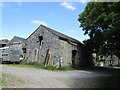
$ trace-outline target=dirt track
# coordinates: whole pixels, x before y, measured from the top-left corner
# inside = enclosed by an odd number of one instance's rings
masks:
[[[18,79],[23,81],[23,82],[18,84],[15,82],[13,83],[11,87],[24,88],[92,88],[97,87],[98,84],[96,82],[98,81],[96,81],[97,79],[96,78],[109,76],[111,74],[109,73],[97,72],[93,70],[93,72],[90,70],[85,70],[87,71],[82,70],[68,71],[50,71],[41,69],[29,68],[16,67],[0,65],[0,68],[2,68],[2,72],[7,74],[13,77],[18,78]]]

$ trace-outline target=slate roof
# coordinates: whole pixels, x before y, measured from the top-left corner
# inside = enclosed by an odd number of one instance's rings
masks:
[[[25,43],[26,45],[27,41],[27,40],[23,38],[16,36],[14,36],[13,39],[15,38],[23,43]],[[12,40],[11,39],[11,41],[12,41]]]
[[[48,27],[41,24],[29,37],[27,39],[33,34],[41,27],[42,27],[49,31],[53,34],[57,36],[61,39],[62,39],[73,42],[78,44],[82,44],[83,45],[81,42],[73,38],[59,32]]]

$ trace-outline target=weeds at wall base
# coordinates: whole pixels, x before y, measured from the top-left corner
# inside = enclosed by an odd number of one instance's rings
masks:
[[[75,68],[71,67],[63,67],[49,66],[50,65],[44,66],[44,64],[36,62],[21,62],[18,64],[11,65],[10,63],[11,66],[24,67],[34,68],[38,68],[47,70],[60,71],[66,71],[77,70]]]

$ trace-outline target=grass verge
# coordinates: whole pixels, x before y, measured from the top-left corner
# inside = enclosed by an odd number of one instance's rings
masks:
[[[57,71],[66,71],[77,70],[75,68],[71,67],[58,67],[58,68],[54,66],[51,66],[47,65],[49,66],[44,66],[43,64],[35,62],[22,62],[18,64],[4,64],[6,65],[20,67],[33,68],[43,69]]]

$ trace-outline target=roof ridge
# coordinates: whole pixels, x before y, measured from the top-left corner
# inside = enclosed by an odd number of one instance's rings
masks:
[[[15,38],[16,38],[25,43],[28,41],[24,38],[17,36],[12,37]]]
[[[18,36],[13,36],[15,37],[24,39],[26,39]]]
[[[48,30],[49,28],[49,32],[51,29],[51,32],[58,36],[69,40],[74,42],[75,42],[83,44],[81,42],[76,39],[73,38],[69,36],[59,32],[55,30],[41,24],[40,26],[41,26],[47,29]],[[58,34],[57,35],[57,33],[58,33]],[[61,35],[58,35],[59,34]],[[71,39],[72,40],[70,40],[70,39]]]

